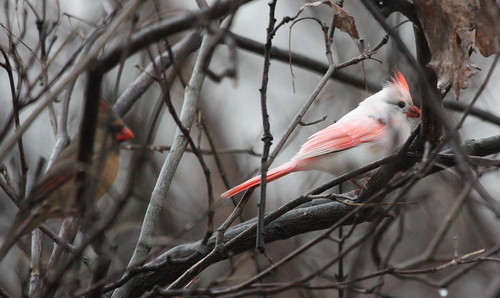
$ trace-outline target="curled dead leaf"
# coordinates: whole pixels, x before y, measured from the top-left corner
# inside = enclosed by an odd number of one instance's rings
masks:
[[[480,8],[476,15],[476,46],[483,56],[487,57],[495,53],[500,53],[500,7],[497,1],[493,0],[479,0]]]
[[[349,34],[355,41],[359,40],[359,34],[354,19],[348,12],[338,5],[330,1],[324,0],[326,1],[318,1],[310,3],[305,4],[299,9],[299,13],[300,12],[309,7],[316,7],[322,5],[326,5],[330,7],[334,15],[333,26],[338,29]]]
[[[415,4],[416,12],[422,26],[432,56],[429,66],[433,68],[438,78],[438,88],[443,91],[451,86],[457,99],[461,89],[468,88],[468,79],[479,71],[480,69],[470,61],[469,57],[476,45],[485,57],[499,51],[499,25],[500,19],[498,5],[495,0],[465,0],[461,1],[451,0],[417,0]]]

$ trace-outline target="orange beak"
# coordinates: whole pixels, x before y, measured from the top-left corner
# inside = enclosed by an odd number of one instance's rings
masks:
[[[116,134],[115,138],[117,142],[121,142],[129,140],[135,138],[135,136],[133,132],[127,127],[123,127],[123,129],[117,134]]]
[[[408,118],[416,118],[420,117],[421,113],[421,112],[419,108],[413,105],[412,105],[409,110],[405,113]]]

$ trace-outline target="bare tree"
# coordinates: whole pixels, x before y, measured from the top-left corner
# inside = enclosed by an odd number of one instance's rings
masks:
[[[372,295],[387,297],[409,296],[498,297],[500,189],[499,182],[500,123],[498,56],[500,49],[500,10],[497,0],[435,1],[269,1],[230,0],[206,1],[60,1],[4,1],[0,21],[1,87],[0,132],[0,192],[2,239],[6,234],[15,213],[44,169],[44,159],[50,165],[75,134],[80,133],[78,163],[90,164],[100,98],[112,103],[114,112],[123,117],[136,136],[132,143],[122,145],[120,176],[98,208],[84,208],[93,182],[84,173],[76,177],[79,216],[47,221],[31,234],[20,237],[0,264],[0,296],[14,297],[86,296],[90,297],[223,296],[237,297],[277,295],[343,297]],[[337,177],[316,173],[298,173],[252,191],[232,200],[219,199],[219,194],[256,173],[291,157],[310,134],[334,122],[369,94],[378,91],[396,67],[408,78],[412,95],[422,111],[421,122],[406,144],[391,156]],[[370,172],[369,178],[362,189],[353,188],[349,181]]]

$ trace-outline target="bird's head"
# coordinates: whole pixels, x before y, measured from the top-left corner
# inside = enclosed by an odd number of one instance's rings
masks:
[[[383,95],[381,98],[388,104],[391,110],[399,111],[404,114],[409,118],[419,118],[421,113],[419,108],[414,105],[411,97],[408,84],[402,73],[396,70],[392,80],[387,83],[384,87],[382,91]]]
[[[99,114],[98,119],[98,126],[106,128],[108,132],[113,138],[115,143],[120,143],[134,138],[135,136],[133,132],[128,128],[120,117],[110,109],[109,104],[103,101],[101,101]]]

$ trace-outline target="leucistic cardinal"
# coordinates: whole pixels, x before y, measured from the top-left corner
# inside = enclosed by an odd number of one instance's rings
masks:
[[[392,80],[386,83],[383,89],[361,102],[357,107],[332,125],[312,135],[306,143],[302,145],[300,151],[288,162],[267,172],[267,183],[294,172],[314,170],[329,172],[337,176],[387,156],[392,153],[406,141],[410,134],[413,127],[412,119],[420,117],[420,111],[413,103],[406,80],[400,72],[397,70]],[[260,186],[261,176],[256,176],[221,194],[221,198],[229,198],[251,187]]]
[[[58,218],[75,212],[75,174],[83,168],[78,163],[79,134],[77,134],[67,147],[62,151],[52,165],[32,190],[29,195],[21,204],[20,209],[8,234],[0,250],[0,261],[20,236],[33,230],[46,220],[52,218]],[[134,138],[134,134],[117,115],[112,112],[107,104],[102,102],[100,106],[94,145],[94,153],[90,167],[86,173],[92,177],[97,177],[95,198],[99,199],[106,193],[116,178],[119,166],[119,143]],[[101,163],[103,145],[106,151],[105,158]]]

